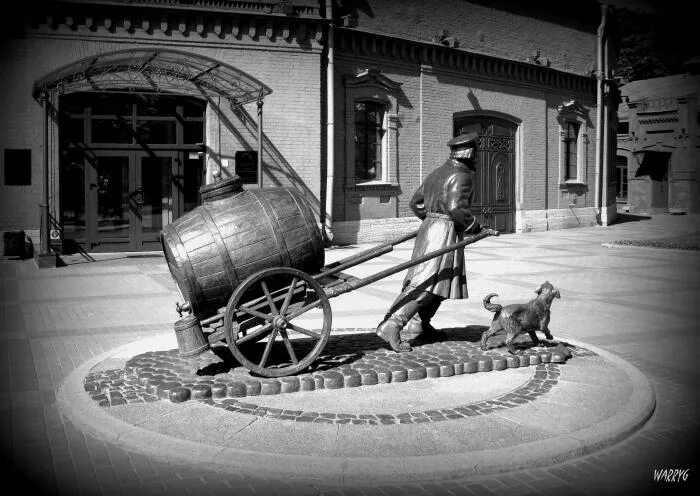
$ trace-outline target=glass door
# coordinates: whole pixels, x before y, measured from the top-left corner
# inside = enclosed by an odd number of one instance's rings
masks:
[[[178,152],[158,152],[135,152],[135,161],[136,187],[131,197],[134,205],[134,211],[136,219],[136,240],[137,250],[162,250],[159,239],[160,231],[178,215],[174,203],[173,176],[178,174]]]
[[[132,152],[100,151],[95,153],[90,157],[86,157],[89,165],[87,169],[88,195],[87,199],[88,229],[88,245],[90,249],[97,251],[127,251],[136,249],[134,241],[135,223],[135,212],[133,204],[132,195],[135,189],[135,177],[132,164]]]

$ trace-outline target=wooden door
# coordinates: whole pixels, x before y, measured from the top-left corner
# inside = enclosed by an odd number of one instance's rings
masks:
[[[516,125],[504,120],[490,117],[470,117],[455,120],[454,135],[476,131],[479,135],[475,179],[475,194],[471,210],[481,224],[505,233],[515,232],[515,135]]]

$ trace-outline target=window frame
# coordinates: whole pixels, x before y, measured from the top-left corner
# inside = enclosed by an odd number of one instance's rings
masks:
[[[559,157],[560,185],[564,186],[571,185],[586,185],[588,154],[588,131],[589,111],[575,100],[563,103],[557,107],[558,113],[557,119],[559,123]],[[575,140],[576,168],[575,177],[570,177],[570,173],[573,166],[569,161],[571,155],[570,142]],[[577,129],[575,139],[570,137],[568,132],[572,125]]]
[[[345,190],[364,189],[370,189],[380,187],[397,188],[398,166],[398,114],[398,103],[397,94],[401,85],[389,79],[376,69],[367,69],[354,76],[344,77],[345,97]],[[356,103],[368,103],[382,105],[384,109],[381,127],[382,131],[380,163],[382,169],[376,173],[376,179],[370,180],[363,180],[356,176],[356,146],[355,142],[356,108]]]
[[[387,148],[388,142],[387,121],[387,107],[386,102],[369,99],[357,99],[354,103],[354,144],[355,148],[354,153],[354,167],[355,183],[359,185],[366,184],[386,183],[388,178],[387,161]],[[361,143],[357,139],[357,132],[359,121],[357,117],[357,105],[370,105],[381,112],[381,117],[375,126],[371,126],[373,131],[381,133],[380,139],[375,142],[369,140],[369,119],[367,119],[367,108],[365,108],[365,118],[362,122],[365,136],[365,160],[364,165],[366,171],[368,168],[370,155],[368,149],[370,144],[380,147],[378,161],[375,153],[375,167],[379,169],[374,172],[374,178],[363,178],[358,175],[358,147]]]

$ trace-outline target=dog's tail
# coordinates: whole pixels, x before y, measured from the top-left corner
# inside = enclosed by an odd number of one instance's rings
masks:
[[[493,297],[498,295],[494,293],[490,294],[489,294],[484,298],[483,303],[486,310],[493,312],[499,312],[503,308],[502,305],[497,304],[495,303],[491,303],[490,300]]]

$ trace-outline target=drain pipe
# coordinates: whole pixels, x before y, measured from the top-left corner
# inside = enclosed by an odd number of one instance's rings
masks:
[[[329,244],[333,241],[332,224],[333,201],[334,195],[334,171],[335,167],[334,150],[334,35],[333,12],[333,0],[326,0],[326,17],[328,20],[327,37],[327,115],[326,136],[327,148],[325,212],[324,216],[323,235],[326,242]]]
[[[604,135],[603,134],[603,101],[604,67],[603,41],[605,34],[605,27],[607,19],[607,5],[601,5],[601,22],[598,29],[597,36],[597,92],[596,135],[596,149],[595,172],[594,205],[599,225],[601,221],[601,173],[603,146]]]

